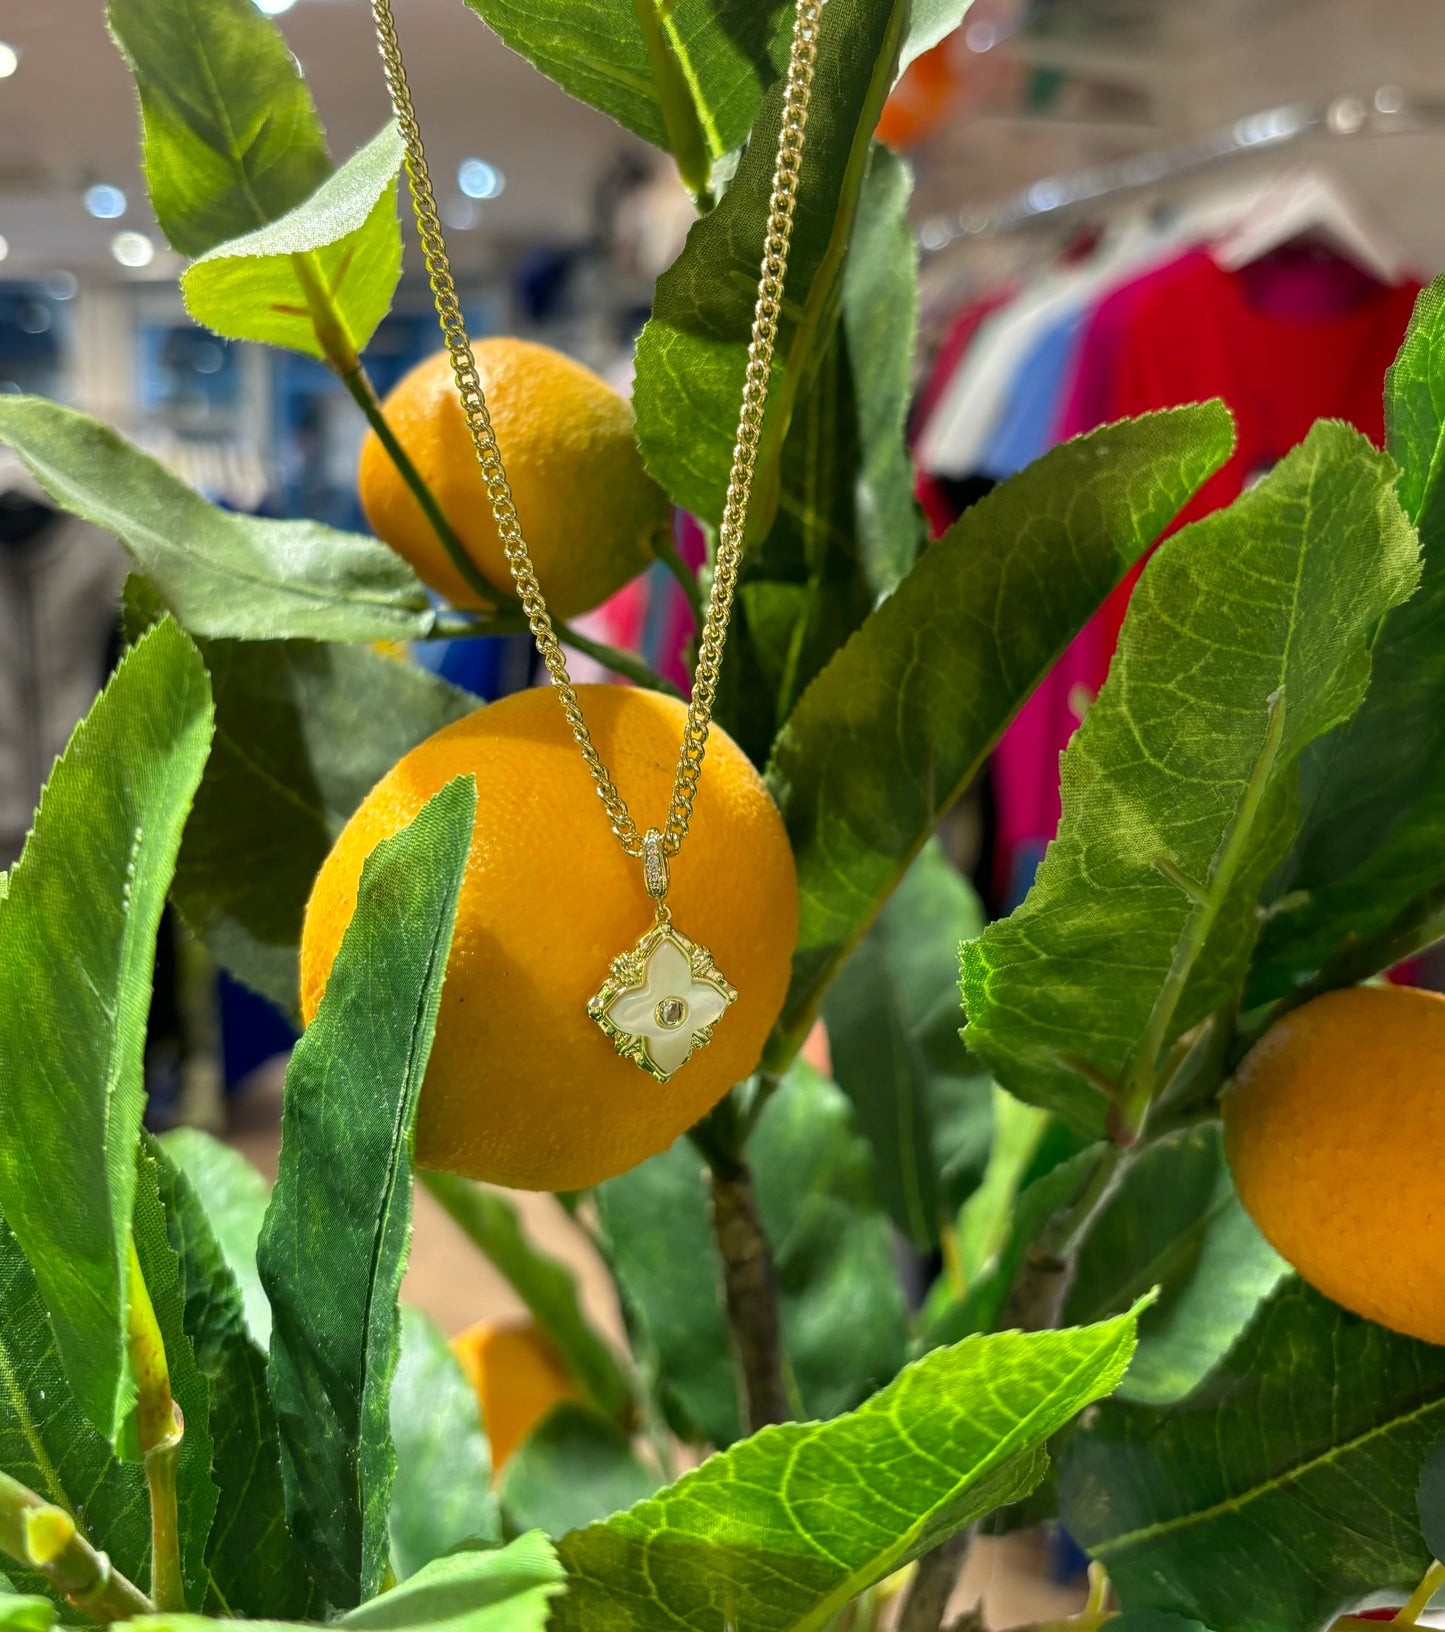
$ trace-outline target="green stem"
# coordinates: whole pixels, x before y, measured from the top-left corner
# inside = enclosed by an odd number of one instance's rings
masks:
[[[697,106],[689,83],[663,29],[654,0],[633,0],[633,9],[651,58],[654,85],[670,148],[685,186],[701,202],[710,201],[709,188],[711,161]]]
[[[702,629],[705,618],[705,609],[700,586],[697,577],[678,554],[670,535],[665,536],[659,533],[655,547],[655,555],[667,568],[682,588],[699,633]]]
[[[0,1549],[21,1565],[36,1570],[86,1616],[104,1624],[155,1613],[158,1606],[112,1566],[105,1554],[94,1549],[79,1532],[72,1516],[62,1508],[54,1506],[6,1474],[0,1473]]]
[[[629,679],[643,687],[679,699],[683,696],[679,688],[651,668],[644,660],[626,651],[592,639],[574,628],[565,621],[554,616],[552,622],[559,639],[576,650],[596,660],[614,673]]]
[[[1123,1076],[1117,1135],[1127,1143],[1141,1133],[1156,1091],[1160,1059],[1186,986],[1248,851],[1254,827],[1283,741],[1285,714],[1283,686],[1270,697],[1265,738],[1225,843],[1206,885],[1188,889],[1191,907],[1165,979],[1153,1005],[1143,1033]]]
[[[1433,1561],[1409,1600],[1396,1615],[1393,1624],[1414,1629],[1436,1593],[1445,1585],[1445,1565]]]
[[[483,576],[443,512],[439,503],[390,427],[371,381],[360,361],[346,374],[337,369],[338,376],[362,411],[406,485],[414,496],[451,562],[470,589],[487,605],[497,605],[499,598],[497,589]]]
[[[184,1612],[186,1608],[180,1553],[177,1489],[177,1468],[184,1429],[183,1418],[173,1399],[164,1344],[132,1237],[129,1243],[129,1290],[127,1320],[127,1344],[131,1368],[137,1384],[137,1426],[149,1494],[152,1534],[151,1597],[162,1611]]]
[[[379,398],[363,364],[314,253],[296,253],[292,257],[293,268],[304,292],[317,341],[327,362],[361,410],[426,517],[452,563],[465,582],[487,605],[496,603],[497,591],[481,574],[427,484],[386,421]]]

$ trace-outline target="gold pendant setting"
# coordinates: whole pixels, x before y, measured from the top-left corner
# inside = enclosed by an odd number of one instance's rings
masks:
[[[738,994],[715,966],[710,952],[674,928],[669,920],[663,917],[630,949],[613,960],[608,978],[588,1005],[588,1014],[613,1041],[618,1055],[629,1059],[663,1084],[710,1038],[719,1020]]]

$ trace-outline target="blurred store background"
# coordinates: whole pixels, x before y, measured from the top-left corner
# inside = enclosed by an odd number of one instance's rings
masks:
[[[912,437],[923,502],[936,526],[1059,436],[1107,418],[1222,390],[1249,429],[1247,446],[1211,502],[1226,502],[1323,413],[1344,415],[1378,438],[1380,371],[1398,343],[1415,289],[1445,266],[1445,11],[1439,0],[976,0],[964,26],[913,65],[890,101],[880,133],[912,163],[923,294]],[[302,357],[219,341],[189,322],[176,287],[183,264],[159,234],[141,183],[133,83],[105,28],[102,0],[5,0],[0,7],[0,391],[42,393],[106,419],[223,505],[363,528],[354,482],[362,415],[330,373]],[[562,93],[504,46],[460,0],[399,0],[396,6],[470,329],[534,337],[575,356],[625,389],[654,278],[677,254],[692,206],[660,154]],[[41,779],[113,659],[122,557],[105,536],[53,515],[19,464],[0,450],[0,869],[18,852]],[[155,1120],[189,1117],[223,1128],[265,1168],[273,1164],[286,1020],[216,974],[172,925],[159,968],[150,1067]],[[1113,637],[1105,617],[1004,747],[960,828],[963,859],[998,910],[1021,895],[1056,816],[1057,754],[1101,677]],[[365,0],[255,0],[277,22],[307,74],[336,155],[353,153],[389,113]],[[512,1305],[469,1250],[459,1277],[448,1223],[422,1193],[409,1295],[451,1330]],[[439,342],[409,220],[407,278],[368,356],[382,392]],[[485,696],[528,681],[530,649],[494,640],[427,657]],[[529,1198],[528,1217],[546,1245],[586,1270],[588,1248],[548,1198]],[[1010,1576],[989,1611],[996,1621],[1047,1612],[1049,1597],[1016,1599]],[[38,588],[40,565],[65,557],[63,617]],[[657,618],[633,597],[619,627],[645,641]],[[585,1282],[599,1321],[621,1330],[596,1276]]]

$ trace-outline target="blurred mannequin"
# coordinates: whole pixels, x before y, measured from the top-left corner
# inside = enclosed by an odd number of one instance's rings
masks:
[[[44,784],[54,762],[103,683],[115,641],[119,596],[127,567],[123,551],[108,534],[54,508],[41,487],[11,451],[0,446],[0,870],[8,869],[19,856]]]

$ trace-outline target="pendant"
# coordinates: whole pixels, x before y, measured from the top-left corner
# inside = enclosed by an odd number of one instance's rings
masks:
[[[609,977],[588,1005],[588,1013],[614,1043],[617,1053],[664,1083],[712,1036],[714,1027],[738,994],[713,963],[711,954],[661,918],[631,949],[613,960]]]

